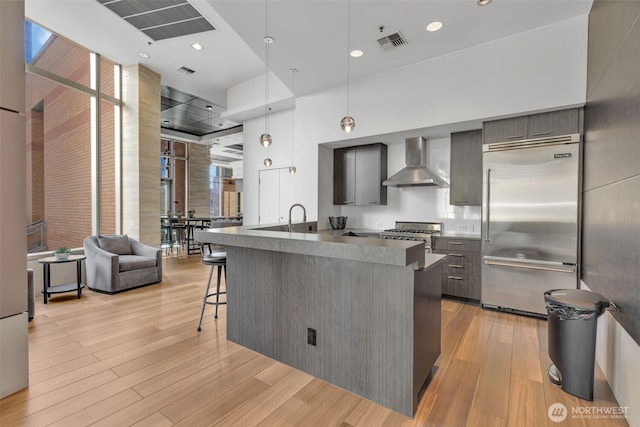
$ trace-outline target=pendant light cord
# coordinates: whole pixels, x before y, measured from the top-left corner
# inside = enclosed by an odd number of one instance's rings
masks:
[[[265,46],[265,132],[268,133],[268,115],[269,93],[269,80],[268,76],[269,60],[269,44],[267,41],[267,37],[269,37],[268,28],[268,0],[265,0],[265,40],[264,38]]]
[[[347,1],[348,6],[347,17],[347,116],[349,116],[350,104],[350,0]]]
[[[294,77],[297,70],[294,68],[291,69],[292,77],[292,83],[293,105],[292,115],[291,136],[291,163],[293,166],[294,162],[294,118],[296,106],[295,83],[295,79]]]

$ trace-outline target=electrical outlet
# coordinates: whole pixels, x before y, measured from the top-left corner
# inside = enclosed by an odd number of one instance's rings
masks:
[[[307,331],[307,343],[311,345],[316,346],[316,342],[317,334],[316,330],[311,328],[308,328]]]

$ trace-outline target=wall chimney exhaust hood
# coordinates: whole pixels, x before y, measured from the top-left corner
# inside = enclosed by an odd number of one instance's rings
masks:
[[[441,186],[445,184],[443,180],[434,173],[426,168],[427,141],[422,137],[415,137],[405,139],[405,146],[406,166],[398,172],[383,182],[383,185],[394,187],[425,186]]]

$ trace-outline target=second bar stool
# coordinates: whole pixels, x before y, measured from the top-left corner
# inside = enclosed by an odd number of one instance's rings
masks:
[[[205,307],[207,304],[216,306],[214,318],[218,319],[218,306],[221,305],[226,304],[226,301],[220,301],[220,295],[226,294],[226,291],[220,291],[222,271],[224,270],[225,278],[226,283],[226,253],[224,250],[212,251],[211,244],[201,244],[200,246],[203,264],[212,266],[209,276],[203,301],[200,319],[197,331],[201,331],[201,326],[204,314]],[[214,269],[217,267],[217,282],[215,292],[210,292],[211,281]],[[208,249],[205,255],[205,246]]]

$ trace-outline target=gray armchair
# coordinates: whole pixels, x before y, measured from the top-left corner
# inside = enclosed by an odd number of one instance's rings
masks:
[[[145,245],[125,235],[99,235],[84,238],[84,249],[86,257],[86,274],[87,286],[94,291],[112,294],[162,281],[162,253],[160,249]]]

